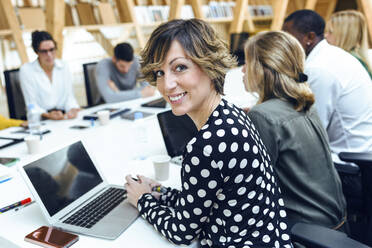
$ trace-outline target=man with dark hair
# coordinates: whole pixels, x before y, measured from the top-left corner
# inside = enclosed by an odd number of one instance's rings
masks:
[[[352,55],[337,47],[328,44],[324,37],[325,22],[321,16],[315,12],[310,10],[299,10],[289,15],[284,21],[283,30],[290,33],[297,38],[303,47],[307,56],[305,66],[305,72],[308,76],[308,82],[315,96],[315,105],[321,120],[328,134],[331,149],[334,161],[339,162],[337,154],[343,151],[356,152],[363,152],[372,151],[372,83],[368,74],[361,64]]]
[[[97,66],[95,74],[96,76],[97,87],[104,101],[108,103],[124,101],[142,97],[152,96],[155,92],[155,88],[144,83],[140,86],[137,86],[137,79],[140,75],[140,65],[137,57],[135,57],[132,46],[127,43],[120,43],[114,47],[114,56],[111,58],[107,58],[100,61]]]

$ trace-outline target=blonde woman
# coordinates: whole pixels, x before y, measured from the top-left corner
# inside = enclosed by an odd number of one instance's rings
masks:
[[[292,36],[283,32],[264,32],[249,39],[245,47],[246,64],[243,68],[245,86],[248,91],[259,92],[259,103],[251,109],[248,115],[258,130],[269,153],[280,184],[290,224],[297,222],[304,222],[317,224],[336,229],[342,229],[346,219],[346,207],[339,178],[333,164],[326,133],[314,107],[314,96],[307,83],[307,77],[304,73],[305,54],[299,42]]]
[[[368,72],[372,80],[372,65],[370,60],[368,56],[368,33],[365,18],[362,13],[354,10],[347,10],[334,13],[329,20],[326,25],[325,36],[328,42],[333,45],[337,46],[345,50],[350,53],[359,60]]]

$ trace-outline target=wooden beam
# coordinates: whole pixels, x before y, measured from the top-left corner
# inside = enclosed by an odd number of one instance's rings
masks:
[[[205,18],[202,10],[202,0],[191,0],[191,4],[194,14],[195,18],[203,19]]]
[[[61,58],[62,57],[63,47],[63,31],[65,23],[65,4],[64,0],[49,0],[47,1],[46,2],[46,27],[47,31],[51,34],[57,43],[58,44],[57,57]]]
[[[274,10],[274,15],[271,26],[270,30],[281,30],[283,24],[287,9],[289,0],[277,0],[275,1]]]
[[[114,47],[109,39],[106,38],[102,33],[103,32],[97,31],[87,31],[92,34],[92,35],[95,39],[102,47],[107,53],[109,56],[113,56],[114,52],[113,54]]]
[[[22,31],[21,33],[20,25],[17,19],[14,9],[12,5],[11,0],[1,0],[0,3],[0,9],[4,11],[2,13],[7,21],[8,25],[12,32],[12,36],[16,45],[22,64],[28,62],[29,60],[27,54],[25,45],[22,38]]]
[[[243,30],[243,24],[245,19],[245,15],[247,11],[248,7],[248,0],[237,0],[234,8],[233,15],[233,20],[230,26],[229,34],[230,33],[241,33]]]
[[[307,0],[305,5],[305,9],[314,10],[315,10],[316,4],[317,4],[317,0]]]
[[[139,44],[140,49],[144,48],[145,44],[145,41],[143,33],[141,28],[139,25],[134,12],[134,0],[116,0],[116,6],[117,6],[120,18],[120,22],[129,22],[133,23],[136,33],[137,40]]]
[[[303,3],[304,4],[303,0],[292,0],[294,1],[294,5],[296,10],[299,10],[304,8],[304,7]]]
[[[336,6],[338,0],[329,0],[328,7],[326,13],[324,17],[325,21],[328,21],[330,17],[335,10]]]
[[[177,19],[181,18],[181,15],[182,7],[185,3],[185,0],[172,0],[170,5],[169,16],[169,20]]]
[[[366,19],[368,32],[369,32],[370,41],[372,41],[372,5],[372,0],[359,0],[358,3],[359,6],[362,10]]]

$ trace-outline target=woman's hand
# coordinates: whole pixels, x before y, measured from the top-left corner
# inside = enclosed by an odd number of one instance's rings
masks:
[[[79,108],[72,108],[71,110],[66,113],[65,117],[68,119],[72,119],[76,118],[78,113],[80,110]]]
[[[138,181],[134,180],[131,175],[127,175],[125,178],[127,182],[125,185],[125,187],[127,191],[127,197],[129,201],[133,206],[137,208],[137,204],[140,197],[144,194],[148,193],[152,193],[152,187],[160,185],[153,180],[152,180],[143,176],[136,176],[138,177]]]
[[[64,118],[64,113],[63,115],[62,111],[57,110],[53,110],[53,111],[47,113],[43,113],[42,116],[43,117],[47,119],[56,120],[63,120]]]

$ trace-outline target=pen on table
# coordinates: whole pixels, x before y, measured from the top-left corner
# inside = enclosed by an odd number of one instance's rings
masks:
[[[0,213],[3,213],[7,211],[18,207],[29,203],[31,202],[31,198],[27,198],[23,200],[10,205],[0,209]]]
[[[12,177],[7,178],[2,180],[0,180],[0,184],[8,181],[12,179]]]
[[[166,193],[166,191],[167,191],[165,187],[161,186],[154,186],[152,189],[153,192]],[[133,180],[135,181],[139,181],[139,179],[135,178],[132,177]]]

